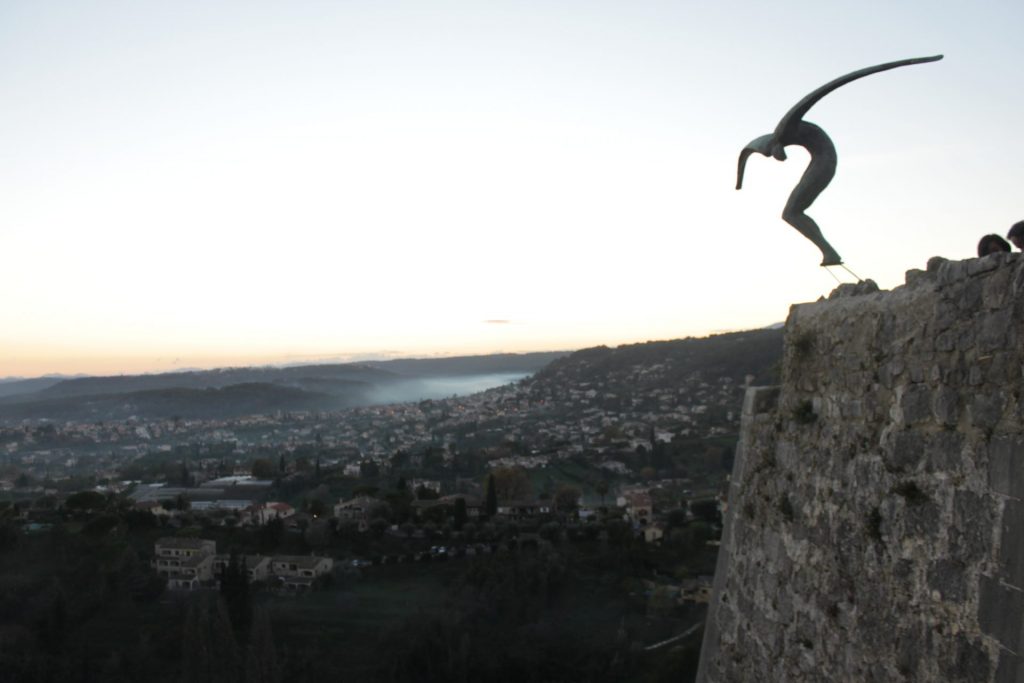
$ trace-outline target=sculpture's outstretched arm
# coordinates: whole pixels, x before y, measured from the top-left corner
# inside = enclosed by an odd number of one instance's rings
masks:
[[[937,61],[942,59],[944,55],[937,55],[927,57],[904,59],[864,68],[847,74],[827,83],[808,94],[789,110],[780,121],[775,131],[775,135],[785,144],[789,144],[789,140],[795,132],[796,126],[810,108],[826,95],[844,85],[860,78],[887,70],[904,66]]]
[[[736,190],[741,189],[746,163],[749,156],[754,153],[758,153],[767,156],[771,156],[774,139],[774,135],[765,135],[757,138],[744,147],[740,154],[738,162]]]

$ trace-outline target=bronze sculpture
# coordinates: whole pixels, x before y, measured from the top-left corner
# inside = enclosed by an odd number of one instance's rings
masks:
[[[842,259],[824,237],[815,221],[804,213],[826,187],[834,176],[837,158],[835,148],[825,131],[817,125],[803,120],[803,117],[812,106],[829,93],[845,84],[869,75],[898,67],[941,60],[942,55],[895,61],[861,69],[842,76],[816,89],[802,99],[785,114],[772,134],[756,138],[742,150],[739,157],[736,190],[741,189],[747,158],[754,152],[783,161],[787,158],[784,149],[787,145],[798,145],[807,149],[811,157],[810,163],[787,201],[782,218],[817,246],[823,254],[822,266],[842,265]]]

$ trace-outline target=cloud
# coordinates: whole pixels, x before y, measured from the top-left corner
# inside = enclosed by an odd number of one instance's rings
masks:
[[[512,321],[505,319],[490,319],[484,320],[484,324],[511,324]]]

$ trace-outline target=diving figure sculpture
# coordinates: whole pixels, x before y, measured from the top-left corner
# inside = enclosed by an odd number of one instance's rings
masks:
[[[736,190],[741,189],[745,167],[748,157],[755,152],[782,161],[786,159],[785,146],[796,145],[806,148],[811,158],[808,166],[786,204],[782,218],[817,246],[823,254],[822,266],[842,265],[842,258],[825,239],[818,226],[805,212],[831,181],[835,173],[837,159],[835,147],[823,129],[802,119],[808,110],[823,97],[839,87],[866,76],[898,67],[941,60],[941,55],[890,62],[858,70],[840,77],[816,89],[802,99],[785,114],[772,134],[756,138],[742,150],[739,157]]]

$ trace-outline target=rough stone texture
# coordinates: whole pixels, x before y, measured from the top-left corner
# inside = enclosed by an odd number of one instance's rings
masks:
[[[702,682],[777,681],[1024,681],[1024,258],[1019,254],[1000,254],[961,262],[932,258],[925,271],[909,271],[906,285],[891,291],[847,287],[827,300],[792,307],[787,323],[781,387],[748,390],[698,678]]]

